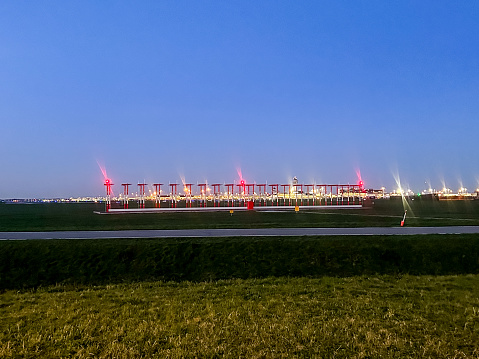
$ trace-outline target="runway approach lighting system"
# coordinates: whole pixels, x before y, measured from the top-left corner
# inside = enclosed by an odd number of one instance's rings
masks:
[[[111,197],[112,191],[111,187],[113,184],[109,178],[106,178],[105,181],[104,185],[106,186],[106,212],[110,212],[109,211],[111,208]]]
[[[128,206],[129,200],[129,186],[132,184],[128,183],[122,183],[122,185],[124,188],[124,194],[123,192],[124,198],[124,209],[128,209],[129,205]]]
[[[206,182],[197,184],[200,193],[193,193],[193,185],[182,180],[183,194],[178,193],[178,183],[169,183],[170,190],[168,194],[162,196],[161,183],[153,183],[155,191],[150,190],[147,196],[146,191],[147,183],[138,183],[138,193],[130,193],[129,189],[130,183],[122,183],[123,191],[119,198],[115,198],[112,191],[113,182],[106,176],[103,184],[106,189],[106,212],[125,213],[132,213],[136,211],[144,213],[156,211],[160,212],[166,209],[173,210],[178,212],[187,210],[194,211],[202,207],[206,210],[210,207],[217,208],[214,210],[247,209],[266,210],[274,208],[284,210],[295,209],[296,207],[313,209],[325,206],[336,208],[346,207],[351,208],[364,206],[369,193],[364,189],[364,184],[361,179],[355,184],[302,184],[298,182],[297,178],[293,178],[293,182],[285,184],[274,184],[247,182],[241,178],[238,182],[222,183],[217,182],[210,185]],[[138,200],[138,208],[129,208],[129,198]],[[112,200],[122,204],[122,208],[112,208]],[[148,200],[149,206],[145,205]]]

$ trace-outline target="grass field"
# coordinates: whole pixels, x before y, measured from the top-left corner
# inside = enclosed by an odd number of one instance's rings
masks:
[[[328,276],[345,277],[362,275],[405,274],[426,275],[479,274],[479,234],[462,235],[371,236],[331,237],[326,236],[288,237],[186,238],[156,239],[50,240],[0,241],[0,289],[19,289],[50,285],[58,283],[83,284],[99,284],[151,280],[198,281],[241,278],[288,277],[319,277]]]
[[[275,278],[219,281],[198,283],[184,282],[179,283],[149,282],[88,287],[72,287],[54,286],[26,292],[7,291],[0,295],[0,358],[32,357],[119,358],[181,358],[188,357],[269,358],[288,357],[311,358],[477,358],[479,354],[479,275],[463,275],[458,276],[385,276],[311,279],[305,278]]]
[[[198,238],[192,239],[0,241],[0,358],[72,357],[79,358],[221,357],[274,358],[278,357],[361,358],[479,358],[479,235],[424,235],[420,236],[235,238]],[[398,226],[405,207],[401,201],[376,201],[375,208],[356,210],[274,213],[252,212],[216,213],[116,215],[96,215],[92,212],[103,208],[99,204],[0,204],[0,231],[11,231],[207,228]],[[418,200],[407,203],[408,214],[407,225],[479,225],[479,201],[456,201],[444,202]]]
[[[443,201],[421,200],[410,201],[405,204],[400,200],[376,200],[373,209],[339,210],[323,209],[316,211],[301,210],[297,213],[291,212],[235,212],[232,216],[227,212],[199,213],[124,214],[120,215],[97,215],[92,212],[104,210],[104,204],[79,203],[75,204],[0,204],[0,231],[37,231],[70,230],[174,229],[187,228],[244,228],[279,227],[352,227],[375,226],[399,226],[404,212],[404,208],[408,209],[407,226],[414,226],[475,225],[479,225],[479,201]]]

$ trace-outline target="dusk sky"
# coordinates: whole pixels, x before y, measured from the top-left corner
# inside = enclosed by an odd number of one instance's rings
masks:
[[[74,197],[105,194],[100,166],[105,167],[117,194],[123,182],[192,182],[224,183],[238,180],[238,169],[247,182],[287,183],[296,175],[301,183],[357,183],[359,171],[367,188],[397,189],[395,178],[399,174],[402,185],[418,192],[429,186],[439,189],[446,185],[454,190],[463,185],[473,192],[479,185],[479,2],[473,1],[143,1],[4,1],[0,2],[0,198]]]

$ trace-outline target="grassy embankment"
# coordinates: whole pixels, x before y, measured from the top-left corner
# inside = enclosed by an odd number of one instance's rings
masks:
[[[227,212],[203,213],[170,213],[148,214],[98,215],[92,212],[104,210],[104,205],[83,203],[75,204],[0,204],[0,231],[36,231],[69,230],[175,229],[184,228],[250,228],[273,227],[346,227],[381,226],[399,226],[404,212],[404,206],[401,200],[376,200],[374,209],[340,210],[323,209],[315,211],[301,210],[297,213],[291,212],[244,212],[236,211],[232,216]],[[406,222],[407,226],[479,225],[479,201],[441,201],[415,200],[407,203],[408,214]]]
[[[149,282],[88,287],[49,287],[30,292],[8,291],[0,295],[0,358],[28,357],[123,358],[245,357],[252,358],[291,357],[366,358],[477,358],[479,354],[479,275],[449,276],[408,276],[387,276],[307,279],[309,278],[275,278],[194,283],[188,282],[175,283]]]
[[[282,237],[198,238],[99,240],[54,240],[0,241],[0,288],[28,288],[59,283],[86,284],[103,284],[127,281],[155,280],[198,281],[238,278],[262,278],[272,276],[304,277],[373,275],[392,274],[437,275],[479,273],[479,234],[463,235],[369,236],[334,237]]]

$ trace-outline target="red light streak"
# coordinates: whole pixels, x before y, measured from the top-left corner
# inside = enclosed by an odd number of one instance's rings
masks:
[[[105,166],[101,165],[99,161],[97,159],[97,163],[104,178],[104,184],[106,185],[111,184],[111,179],[108,177],[107,172]],[[115,196],[114,195],[114,193],[112,189],[111,190],[111,195]]]

